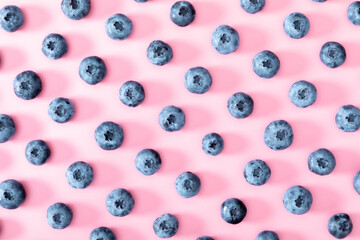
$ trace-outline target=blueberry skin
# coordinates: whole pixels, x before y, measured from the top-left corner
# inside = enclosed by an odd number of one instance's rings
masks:
[[[245,179],[249,184],[257,186],[263,185],[267,182],[271,175],[271,171],[269,167],[264,161],[260,160],[252,160],[245,165],[244,170],[244,175]]]
[[[254,104],[253,99],[248,95],[242,92],[239,92],[234,94],[228,99],[227,106],[228,110],[233,117],[238,119],[242,119],[247,117],[253,112]]]
[[[0,183],[0,206],[6,209],[15,209],[17,208],[25,201],[26,197],[26,193],[24,188],[22,184],[19,182],[15,180],[11,179],[4,181]]]
[[[199,237],[195,240],[214,240],[214,239],[208,236],[202,236],[200,237]]]
[[[179,195],[184,198],[190,198],[198,194],[200,190],[201,186],[201,182],[199,177],[193,173],[188,171],[184,172],[177,177],[175,183],[176,190]]]
[[[278,72],[280,68],[280,61],[278,57],[272,52],[267,50],[265,50],[259,53],[253,58],[252,65],[253,70],[259,77],[267,79],[274,77]]]
[[[123,217],[127,215],[131,212],[134,207],[135,202],[130,192],[125,189],[121,188],[113,190],[107,197],[106,200],[106,206],[109,213],[114,216],[119,217]]]
[[[247,209],[244,203],[240,200],[236,198],[229,198],[222,203],[221,208],[221,215],[222,219],[228,223],[233,224],[237,224],[241,222],[245,217],[247,213]]]
[[[311,1],[318,2],[325,2],[327,0],[313,0]]]
[[[135,107],[142,103],[144,101],[145,97],[145,92],[143,87],[139,82],[133,81],[126,81],[122,86],[119,91],[119,97],[122,103],[130,107]]]
[[[352,221],[349,215],[345,213],[339,213],[334,215],[329,219],[328,224],[328,230],[330,234],[334,237],[338,239],[342,239],[346,237],[352,232],[353,226]]]
[[[240,41],[238,32],[233,28],[227,25],[219,25],[215,30],[212,35],[211,42],[213,47],[218,53],[223,54],[229,54],[237,50],[239,46],[239,41]]]
[[[147,2],[149,0],[135,0],[136,2],[143,3]]]
[[[158,120],[158,121],[160,125],[165,131],[170,132],[177,131],[181,129],[182,129],[185,124],[185,115],[182,109],[178,107],[170,105],[162,109],[159,115]]]
[[[124,135],[123,128],[119,125],[115,123],[110,121],[106,121],[106,122],[101,123],[96,129],[94,134],[96,142],[97,142],[98,146],[105,150],[114,150],[118,148],[122,145],[124,137]]]
[[[12,118],[9,116],[5,114],[0,114],[0,143],[2,143],[6,142],[11,139],[14,135],[16,131],[16,127],[14,122]]]
[[[73,20],[79,20],[87,16],[89,13],[91,9],[91,1],[89,0],[62,0],[61,7],[62,10],[65,15],[69,18]]]
[[[89,240],[116,240],[116,236],[111,229],[110,229],[106,227],[99,227],[92,230],[92,232],[90,234]]]
[[[358,130],[360,126],[360,109],[352,105],[345,105],[341,107],[340,107],[336,114],[335,119],[336,124],[339,129],[345,132],[354,132]]]
[[[285,209],[289,212],[293,214],[299,215],[304,214],[310,210],[313,201],[311,192],[305,188],[301,186],[297,185],[291,187],[284,193],[283,198],[283,202]]]
[[[170,11],[170,17],[173,23],[174,23],[178,26],[183,27],[187,26],[194,21],[196,14],[195,8],[193,6],[190,2],[186,1],[178,1],[173,4]]]
[[[353,186],[356,192],[360,195],[360,171],[358,171],[354,177],[353,180]]]
[[[265,0],[240,0],[240,4],[243,9],[247,12],[251,14],[254,14],[260,11],[264,8],[265,4]]]
[[[71,208],[67,205],[63,203],[59,202],[50,206],[47,210],[47,219],[48,223],[52,228],[57,229],[63,229],[70,225],[71,222],[73,217],[73,213]]]
[[[347,11],[347,17],[350,22],[355,25],[359,26],[360,24],[360,12],[359,14],[360,7],[360,3],[359,1],[355,1],[350,4]]]
[[[158,152],[152,149],[142,149],[137,155],[135,161],[135,166],[138,171],[147,176],[155,174],[160,168],[161,166],[161,158]]]
[[[331,173],[334,169],[336,165],[336,161],[334,156],[329,150],[324,148],[320,148],[310,154],[308,158],[308,167],[310,171],[319,175],[327,175]]]
[[[105,77],[107,73],[107,69],[105,64],[103,60],[99,57],[95,56],[91,56],[83,59],[80,64],[79,69],[79,74],[82,80],[91,85],[94,85],[102,81]]]
[[[17,30],[23,25],[24,21],[24,17],[23,13],[19,7],[13,5],[9,5],[4,7],[0,10],[0,24],[3,29],[8,32],[13,32]]]
[[[108,18],[105,24],[106,30],[107,35],[112,39],[117,40],[123,40],[129,37],[132,32],[133,28],[133,24],[131,20],[126,16],[122,14],[115,14]]]
[[[42,90],[42,83],[40,78],[35,72],[31,71],[24,71],[16,76],[14,80],[13,85],[14,93],[20,98],[25,100],[29,100],[33,99],[39,95]]]
[[[165,213],[156,219],[153,223],[153,229],[156,235],[161,238],[169,238],[173,236],[177,233],[179,225],[178,219],[173,215],[168,213]]]
[[[316,100],[317,98],[317,89],[312,83],[302,80],[294,83],[291,87],[289,91],[289,97],[291,102],[296,106],[300,108],[305,108],[312,105]]]
[[[29,162],[30,163],[37,166],[45,164],[47,162],[51,155],[51,151],[48,145],[45,141],[41,140],[33,140],[28,143],[25,150],[25,156]]]
[[[202,140],[202,148],[205,153],[209,155],[215,156],[221,153],[224,147],[224,142],[222,138],[219,134],[215,133],[210,133],[206,135],[205,135]]]
[[[147,49],[147,57],[151,63],[155,65],[162,66],[170,62],[173,57],[173,52],[171,46],[166,43],[160,40],[156,40],[152,42],[151,42],[148,48]]]
[[[49,105],[48,110],[48,114],[52,120],[53,120],[58,123],[64,123],[69,121],[74,117],[75,111],[75,107],[71,100],[70,100],[66,98],[58,97],[60,98],[55,98]]]
[[[203,94],[209,90],[212,84],[212,78],[208,70],[202,67],[193,67],[195,68],[190,68],[185,74],[185,87],[189,92],[199,94]]]
[[[266,127],[264,134],[264,141],[267,146],[271,149],[276,150],[283,150],[290,146],[292,144],[293,140],[293,132],[292,128],[290,124],[284,120],[276,120],[272,122]]]
[[[43,41],[42,44],[42,51],[47,58],[54,60],[58,59],[62,57],[67,53],[68,49],[68,45],[66,40],[62,35],[58,34],[50,33],[52,34],[47,35]]]
[[[279,238],[277,234],[275,232],[271,231],[263,231],[261,232],[260,232],[256,238],[256,240],[279,240]]]
[[[346,53],[345,49],[340,43],[334,42],[326,42],[322,47],[320,51],[320,59],[323,64],[330,68],[336,68],[343,64],[345,62],[346,58]]]
[[[89,164],[82,161],[77,161],[69,166],[66,172],[66,177],[68,182],[71,187],[78,189],[83,189],[89,186],[93,180],[94,176],[93,168]]]
[[[290,14],[284,19],[283,26],[285,32],[290,38],[299,39],[304,37],[308,32],[310,28],[310,23],[307,17],[303,14],[298,12],[295,12]]]

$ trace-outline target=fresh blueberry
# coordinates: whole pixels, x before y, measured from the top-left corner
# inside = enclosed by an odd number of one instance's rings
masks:
[[[272,122],[266,127],[264,134],[264,141],[267,146],[271,149],[276,150],[283,150],[290,146],[292,144],[293,140],[293,132],[292,128],[289,123],[284,120],[276,120]]]
[[[31,164],[36,165],[42,165],[47,162],[50,157],[51,153],[51,151],[48,145],[45,141],[41,140],[33,140],[28,143],[25,150],[25,155],[27,159]]]
[[[307,17],[303,14],[298,12],[294,12],[294,13],[289,14],[285,19],[283,23],[284,30],[287,35],[291,38],[298,39],[303,38],[308,32],[310,28],[310,23]]]
[[[64,123],[69,121],[73,118],[75,111],[75,107],[73,103],[69,99],[60,97],[59,98],[55,98],[49,105],[48,110],[48,114],[53,121],[60,123]]]
[[[330,68],[334,68],[338,67],[344,63],[346,59],[346,53],[345,49],[340,43],[334,42],[326,42],[322,47],[320,53],[320,59],[326,66]]]
[[[135,107],[142,103],[143,102],[145,98],[145,94],[143,86],[139,83],[135,81],[126,81],[122,86],[119,91],[119,97],[122,103],[130,107]]]
[[[194,21],[196,14],[195,8],[193,6],[190,2],[186,1],[178,1],[173,4],[171,8],[170,17],[172,21],[172,22],[181,27],[184,27],[188,25]]]
[[[353,179],[353,186],[355,190],[359,195],[360,193],[360,171],[358,171]]]
[[[291,187],[284,193],[283,198],[283,203],[286,210],[291,213],[299,215],[304,214],[310,210],[313,201],[311,192],[305,188],[301,186],[297,185]]]
[[[219,25],[215,30],[212,35],[211,42],[213,47],[218,53],[223,54],[229,54],[237,50],[239,46],[239,36],[237,31],[233,28],[227,25]]]
[[[268,79],[274,77],[278,72],[280,68],[280,61],[278,57],[272,52],[267,50],[264,50],[256,55],[253,59],[252,64],[253,70],[259,77]]]
[[[260,160],[252,160],[245,165],[244,171],[244,175],[245,179],[249,184],[253,185],[258,186],[262,185],[266,183],[270,177],[271,173],[271,171],[269,167],[264,161]]]
[[[23,25],[24,21],[24,17],[23,13],[19,7],[11,5],[3,7],[0,11],[0,22],[1,26],[5,31],[9,32],[13,32],[17,30]]]
[[[25,201],[26,197],[26,193],[24,188],[22,184],[19,182],[15,180],[11,179],[4,181],[0,183],[0,206],[6,209],[15,209],[17,208]]]
[[[91,56],[82,60],[79,67],[79,74],[82,79],[87,83],[91,85],[94,85],[98,83],[104,79],[107,73],[107,69],[105,64],[103,60],[100,58],[96,56]]]
[[[153,229],[156,235],[161,238],[169,238],[173,236],[177,233],[179,225],[178,219],[173,215],[168,213],[166,213],[157,218],[153,223]]]
[[[345,213],[339,213],[334,215],[329,219],[328,224],[328,230],[330,234],[334,237],[338,239],[342,239],[346,237],[352,232],[353,226],[352,221],[349,215]]]
[[[66,177],[68,182],[70,186],[74,188],[81,189],[85,188],[89,186],[93,180],[94,176],[93,168],[89,164],[82,161],[78,161],[70,165],[66,172]]]
[[[313,0],[311,1],[318,2],[325,2],[327,0]]]
[[[134,201],[133,197],[130,192],[125,189],[120,188],[114,190],[107,196],[106,201],[106,206],[109,213],[114,216],[121,217],[128,215],[132,210],[134,207],[135,202]]]
[[[215,240],[211,237],[207,236],[202,236],[200,237],[199,237],[195,240]]]
[[[131,20],[126,16],[122,14],[115,14],[113,15],[107,19],[105,26],[106,26],[106,32],[108,36],[112,39],[117,40],[123,40],[129,37],[132,32],[133,28],[133,24]]]
[[[33,99],[39,95],[39,94],[42,90],[42,83],[40,78],[35,72],[31,71],[24,71],[16,76],[13,83],[13,88],[16,95],[20,98],[25,100],[29,100]]]
[[[335,121],[339,129],[345,132],[354,132],[358,130],[360,126],[360,109],[352,105],[345,105],[341,107],[340,107],[336,114]]]
[[[50,206],[47,210],[47,219],[48,223],[52,228],[57,229],[63,229],[70,225],[71,222],[73,217],[73,213],[71,208],[67,205],[63,203],[58,202]]]
[[[158,121],[161,127],[166,131],[170,132],[177,131],[181,129],[182,129],[185,124],[185,115],[182,109],[178,107],[174,106],[171,105],[164,108],[161,111],[158,118]]]
[[[171,46],[166,43],[160,40],[156,40],[152,42],[151,42],[148,48],[147,49],[147,57],[152,64],[160,66],[164,65],[171,61],[173,57],[173,52]]]
[[[112,230],[106,227],[99,227],[95,229],[90,233],[90,237],[89,240],[116,240],[116,235],[114,234]]]
[[[42,51],[46,57],[47,57],[53,60],[58,59],[65,55],[67,53],[68,49],[67,41],[66,40],[62,35],[58,34],[50,33],[52,34],[47,35],[43,41],[42,44]]]
[[[232,116],[238,119],[242,119],[247,117],[253,112],[254,104],[253,99],[248,95],[242,92],[239,92],[234,94],[228,99],[227,106],[228,110]]]
[[[160,169],[161,165],[161,160],[160,156],[158,152],[152,149],[143,149],[138,153],[136,157],[135,162],[136,169],[144,175],[152,175],[158,171]]]
[[[319,175],[327,175],[331,173],[334,169],[336,165],[336,161],[334,155],[327,149],[321,148],[311,153],[308,158],[308,167],[310,171],[315,173]]]
[[[263,231],[261,232],[257,235],[256,240],[279,240],[279,238],[277,234],[275,232],[271,231]]]
[[[302,80],[294,83],[291,87],[289,91],[289,97],[292,103],[296,106],[300,108],[304,108],[309,106],[313,104],[316,101],[317,97],[317,89],[312,83]]]
[[[206,135],[205,135],[202,140],[202,148],[205,153],[210,155],[215,156],[221,153],[224,147],[224,142],[222,138],[219,134],[215,133],[210,133]]]
[[[347,11],[347,17],[350,22],[355,25],[360,25],[360,3],[359,1],[355,1],[350,4]]]
[[[221,215],[222,219],[228,223],[233,224],[237,224],[241,222],[245,217],[247,213],[247,209],[244,203],[240,200],[236,198],[229,198],[222,203],[221,208]]]
[[[177,177],[175,183],[176,190],[180,196],[184,197],[185,198],[190,198],[194,196],[199,193],[201,186],[201,182],[198,176],[191,172],[186,171],[188,172],[184,172]]]
[[[260,11],[264,8],[265,4],[265,0],[240,0],[240,4],[243,9],[247,12],[251,14],[254,14]]]
[[[61,7],[62,10],[65,15],[69,18],[75,20],[79,20],[85,17],[89,14],[91,8],[91,4],[90,0],[62,0]]]
[[[149,1],[147,0],[135,0],[136,2],[143,3]]]
[[[102,123],[96,128],[94,136],[98,146],[105,150],[113,150],[118,148],[122,145],[124,137],[124,135],[123,128],[119,125],[115,123],[110,121],[107,121]]]
[[[5,114],[0,114],[0,143],[2,143],[6,142],[12,138],[15,133],[16,129],[15,123],[11,117]]]
[[[193,67],[195,68],[190,68],[185,74],[185,87],[189,92],[198,94],[202,94],[208,91],[212,84],[212,78],[208,70],[202,67]]]

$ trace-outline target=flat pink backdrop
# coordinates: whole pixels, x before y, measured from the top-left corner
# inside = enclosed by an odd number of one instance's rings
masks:
[[[219,240],[254,239],[260,231],[267,229],[276,231],[283,240],[332,239],[327,230],[327,222],[331,215],[341,212],[349,213],[355,227],[348,240],[360,239],[360,197],[352,187],[352,178],[360,168],[359,132],[345,133],[336,128],[334,118],[338,108],[345,104],[359,105],[360,28],[353,25],[347,20],[346,11],[352,0],[329,0],[323,4],[308,0],[267,0],[264,10],[252,16],[241,9],[239,0],[192,0],[197,12],[195,21],[184,29],[170,22],[169,12],[174,0],[151,0],[143,4],[130,0],[92,0],[92,11],[87,17],[79,21],[68,20],[60,9],[60,0],[1,0],[0,7],[10,4],[18,5],[25,13],[25,26],[15,33],[0,32],[0,112],[12,115],[18,129],[12,140],[0,145],[0,181],[13,178],[23,182],[27,192],[27,199],[21,207],[15,210],[0,209],[0,240],[39,240],[88,239],[91,230],[100,226],[110,227],[120,239],[136,240],[157,239],[151,227],[154,219],[166,212],[176,215],[180,221],[179,231],[172,239],[177,240],[195,239],[204,234]],[[263,143],[263,132],[268,123],[278,119],[286,119],[294,128],[294,143],[284,151],[272,151]],[[312,192],[314,201],[311,209],[307,214],[299,216],[288,213],[282,205],[282,196],[286,189],[295,184],[303,185]],[[94,130],[103,121],[115,121],[123,126],[125,134],[124,145],[114,151],[104,151],[97,146],[94,137]],[[33,70],[39,74],[43,82],[43,91],[35,100],[25,101],[16,97],[12,87],[14,76],[25,70]],[[220,55],[211,46],[211,33],[220,24],[229,24],[240,33],[240,45],[237,51],[229,55]],[[130,190],[137,204],[129,216],[120,218],[110,215],[105,208],[105,197],[114,189],[121,187]],[[79,62],[92,54],[103,58],[109,71],[103,82],[94,86],[87,85],[78,75]],[[305,109],[296,108],[288,99],[288,88],[297,80],[306,80],[314,83],[318,91],[318,99],[314,105]],[[255,54],[266,49],[273,51],[281,59],[281,69],[273,79],[261,79],[252,72],[251,62]],[[70,188],[64,174],[70,164],[79,160],[88,162],[94,167],[95,179],[89,188],[82,190]],[[307,156],[319,147],[326,147],[334,153],[338,164],[332,174],[322,177],[310,172],[307,167]],[[205,95],[190,94],[184,87],[184,74],[188,68],[202,66],[208,69],[213,77],[213,85]],[[187,123],[181,131],[170,133],[163,131],[157,121],[159,110],[171,103],[184,109]],[[105,20],[114,13],[123,13],[133,21],[134,31],[126,41],[111,40],[105,33]],[[54,97],[68,97],[76,104],[76,115],[71,122],[63,124],[54,123],[47,115],[48,104]],[[243,177],[243,168],[247,162],[257,158],[267,161],[273,174],[267,184],[257,187],[249,185]],[[154,148],[161,154],[163,164],[159,172],[152,176],[143,176],[135,169],[134,158],[142,148]],[[52,229],[46,222],[46,209],[58,200],[72,206],[74,217],[71,225],[63,230]],[[319,60],[320,47],[327,41],[338,41],[347,49],[346,63],[337,69],[328,69]],[[238,90],[247,93],[254,99],[255,109],[251,116],[242,120],[231,117],[226,107],[227,99]],[[296,10],[309,17],[311,27],[307,37],[298,40],[291,39],[285,35],[282,24],[285,17]],[[235,225],[226,224],[220,217],[220,204],[229,197],[241,198],[248,208],[248,214],[242,223]],[[68,40],[69,53],[61,59],[54,61],[47,59],[40,50],[42,41],[48,33],[60,33]],[[131,108],[123,105],[118,98],[118,89],[127,80],[137,80],[145,87],[146,99],[139,107]],[[184,199],[177,194],[174,185],[175,178],[184,171],[191,171],[199,175],[203,184],[200,193],[194,198]],[[44,166],[34,166],[27,162],[24,153],[25,145],[33,139],[42,139],[48,142],[52,151],[51,159]],[[161,67],[152,65],[146,57],[146,50],[150,42],[157,39],[163,40],[172,46],[175,56],[170,63]],[[201,138],[209,132],[217,132],[223,136],[225,143],[224,151],[217,157],[206,155],[201,148]]]

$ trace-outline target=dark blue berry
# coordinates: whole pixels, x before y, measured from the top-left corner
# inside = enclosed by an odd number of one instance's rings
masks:
[[[227,106],[228,110],[232,116],[238,119],[242,119],[247,117],[253,112],[254,104],[253,99],[248,95],[242,92],[239,92],[234,94],[228,99]]]
[[[113,150],[118,148],[122,145],[124,137],[124,135],[123,128],[119,125],[115,123],[110,121],[107,121],[102,123],[96,128],[94,136],[98,146],[105,150]]]
[[[310,171],[315,173],[319,175],[327,175],[331,173],[334,169],[336,165],[336,163],[334,155],[327,149],[321,148],[311,153],[308,158],[308,167]]]
[[[147,57],[152,64],[160,66],[164,65],[171,61],[173,57],[173,53],[172,48],[168,44],[164,42],[159,40],[154,40],[156,41],[151,42],[148,48],[147,49]]]
[[[204,152],[210,155],[215,156],[221,153],[224,147],[224,142],[222,138],[219,134],[215,133],[210,133],[206,135],[205,135],[202,140],[202,148]]]
[[[168,106],[164,108],[163,108],[160,113],[158,119],[158,121],[161,127],[166,131],[170,132],[177,131],[181,129],[182,129],[185,124],[185,115],[182,109],[178,107],[174,106]]]
[[[68,182],[71,187],[81,189],[85,188],[89,186],[93,180],[94,176],[93,168],[89,164],[82,161],[79,161],[74,163],[69,166],[66,172],[66,177]]]
[[[45,141],[41,140],[33,140],[28,143],[25,150],[25,155],[27,159],[31,164],[36,165],[42,165],[47,162],[50,157],[51,153],[50,149],[48,145]]]
[[[271,149],[276,150],[283,150],[290,146],[292,144],[293,140],[293,132],[292,128],[289,123],[284,120],[276,120],[272,122],[266,127],[264,134],[264,141],[267,146]]]
[[[152,175],[158,171],[160,169],[161,165],[161,160],[160,156],[158,152],[152,149],[143,149],[138,153],[136,157],[135,162],[136,169],[144,175]]]
[[[208,91],[210,88],[212,84],[212,78],[208,70],[202,67],[196,67],[189,69],[185,74],[185,87],[189,92],[198,94],[202,94]]]
[[[266,50],[257,54],[253,59],[252,64],[253,70],[259,77],[268,79],[274,77],[278,72],[280,68],[280,60],[273,52]]]
[[[294,105],[298,107],[303,108],[310,106],[316,101],[317,97],[317,89],[312,83],[302,80],[294,83],[291,87],[289,91],[289,97],[291,101]]]
[[[135,81],[126,81],[122,86],[119,91],[119,97],[122,103],[130,107],[135,107],[142,103],[144,101],[145,97],[145,92],[143,86],[139,83]]]
[[[20,98],[25,100],[29,100],[33,99],[39,95],[42,90],[42,83],[40,78],[35,72],[31,71],[24,71],[16,76],[14,80],[13,85],[14,93]]]
[[[271,171],[269,167],[264,161],[260,160],[252,160],[245,165],[244,170],[244,175],[245,179],[248,183],[252,185],[259,186],[264,184],[267,182],[271,175]]]
[[[24,17],[23,13],[19,7],[11,5],[3,7],[0,11],[0,24],[3,29],[8,32],[13,32],[17,30],[23,25],[24,21]]]
[[[243,9],[247,12],[251,14],[254,14],[260,11],[264,8],[265,4],[265,0],[240,0],[240,4]]]
[[[336,114],[335,119],[336,124],[339,129],[345,132],[354,132],[358,130],[360,126],[360,109],[352,105],[345,105],[341,107],[340,107]]]
[[[113,15],[107,19],[105,26],[106,26],[106,32],[108,36],[112,39],[117,40],[123,40],[129,37],[132,32],[133,28],[133,24],[131,20],[126,16],[122,14],[115,14]]]
[[[299,39],[304,37],[308,32],[310,28],[310,23],[307,17],[303,14],[298,12],[293,12],[295,13],[292,13],[286,17],[283,23],[283,27],[285,32],[290,38]]]
[[[323,64],[330,68],[336,68],[343,64],[345,62],[346,58],[346,53],[345,49],[340,43],[334,42],[326,42],[322,47],[320,51],[320,60],[321,60]]]
[[[75,111],[75,107],[71,100],[70,100],[66,98],[58,97],[60,98],[55,98],[49,105],[48,110],[48,114],[53,121],[60,123],[64,123],[69,121],[74,117]]]
[[[62,35],[58,34],[50,33],[52,34],[47,35],[43,41],[42,44],[42,51],[46,57],[50,58],[50,59],[54,60],[58,59],[62,57],[67,53],[68,49],[67,41],[66,40]]]
[[[73,213],[71,208],[67,205],[63,203],[58,202],[50,206],[47,210],[47,219],[48,223],[52,228],[57,229],[63,229],[70,225],[71,222],[73,217]]]
[[[62,0],[61,7],[62,10],[65,15],[69,18],[75,20],[79,20],[85,17],[89,14],[91,7],[91,1],[89,0]]]
[[[180,196],[184,197],[185,198],[189,198],[194,196],[199,193],[201,186],[201,182],[199,177],[193,173],[186,171],[188,172],[184,172],[177,177],[175,183],[176,190]]]
[[[237,50],[239,46],[239,35],[237,31],[233,28],[227,25],[219,25],[215,30],[212,35],[211,42],[213,47],[218,53],[223,54],[229,54]]]
[[[297,185],[291,187],[284,193],[283,198],[283,203],[286,210],[291,213],[299,215],[304,214],[310,210],[313,200],[311,192],[307,189],[301,186]]]
[[[109,213],[114,216],[118,217],[122,217],[127,215],[131,212],[134,207],[135,202],[130,192],[125,189],[121,188],[113,190],[107,197],[106,200],[106,206]]]
[[[96,56],[91,56],[82,60],[79,67],[79,74],[82,79],[87,83],[91,85],[94,85],[102,81],[105,77],[107,73],[107,69],[105,64],[103,60],[100,58]]]
[[[351,219],[349,215],[345,213],[339,213],[334,215],[329,219],[328,224],[328,230],[330,234],[334,237],[338,239],[342,239],[346,237],[351,233],[353,228],[353,224]]]
[[[6,142],[12,138],[14,136],[16,129],[15,123],[11,117],[5,114],[0,114],[0,143],[2,143]]]
[[[161,238],[169,238],[173,236],[177,233],[179,225],[178,219],[173,215],[168,213],[166,213],[157,218],[153,223],[153,229],[156,235]]]
[[[173,4],[171,8],[170,15],[172,22],[181,27],[184,27],[188,25],[194,21],[196,14],[195,8],[193,6],[190,2],[186,1],[178,1]]]
[[[26,193],[24,188],[22,184],[19,182],[15,180],[11,179],[4,181],[0,183],[0,206],[6,209],[15,209],[17,208],[25,201],[26,197]]]

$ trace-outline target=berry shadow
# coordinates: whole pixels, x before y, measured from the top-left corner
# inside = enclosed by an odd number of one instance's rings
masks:
[[[36,119],[29,115],[21,114],[14,114],[10,116],[13,118],[16,128],[15,134],[12,140],[19,141],[27,141],[35,139],[38,135],[42,133],[43,127],[42,123],[41,123]]]
[[[74,146],[70,144],[65,140],[59,139],[52,139],[50,140],[45,140],[48,144],[51,151],[51,155],[47,163],[45,164],[63,164],[68,163],[66,164],[72,163],[73,159],[77,156]]]
[[[122,1],[114,0],[107,0],[105,5],[104,1],[93,1],[91,2],[92,6],[91,5],[91,10],[87,18],[100,18],[103,20],[108,18],[112,15],[116,13],[117,9],[120,9],[120,4],[118,4]]]
[[[279,230],[280,231],[276,231],[276,232],[278,235],[280,239],[284,239],[299,240],[307,240],[307,238],[305,236],[301,235],[298,234],[298,232],[294,232]]]
[[[79,121],[84,122],[90,120],[95,117],[101,115],[102,111],[100,110],[102,109],[98,102],[91,99],[92,98],[86,98],[76,97],[71,99],[73,102],[75,106],[76,110],[76,112],[74,116],[74,121]]]
[[[330,81],[315,81],[317,82],[312,82],[315,86],[317,90],[317,98],[315,104],[319,106],[329,106],[334,105],[338,106],[339,100],[340,99],[346,99],[347,93],[346,89],[345,88],[344,89],[342,84],[336,84]]]
[[[146,239],[146,237],[137,227],[136,229],[127,227],[125,226],[120,226],[120,228],[117,224],[116,227],[112,228],[112,229],[114,233],[117,237],[119,239],[126,239],[137,240],[141,240]],[[156,236],[154,233],[154,240]]]
[[[10,240],[11,239],[15,239],[18,237],[22,238],[24,233],[23,223],[21,223],[14,219],[10,218],[5,218],[7,219],[2,219],[2,221],[0,223],[0,237],[1,235],[2,239],[6,239]]]
[[[309,147],[319,144],[323,137],[322,134],[322,129],[319,125],[315,123],[310,121],[298,120],[292,120],[290,123],[292,127],[294,135],[294,139],[292,144],[290,147],[296,148],[300,148]]]
[[[283,185],[285,181],[286,182],[291,182],[298,177],[299,173],[298,169],[287,161],[273,160],[264,160],[269,166],[271,170],[271,175],[269,179],[269,184],[274,184]]]
[[[194,106],[185,106],[180,108],[184,109],[183,110],[185,114],[186,123],[183,129],[186,130],[198,130],[202,128],[206,128],[208,126],[212,123],[214,118],[212,116],[209,112],[200,107]]]
[[[140,82],[143,86],[145,91],[145,99],[143,103],[145,105],[153,106],[154,105],[163,105],[164,101],[169,101],[173,95],[171,90],[172,90],[169,86],[160,82],[156,82],[152,81],[151,82],[147,81]]]
[[[0,65],[0,69],[7,71],[24,68],[23,67],[23,66],[26,61],[26,56],[19,50],[15,48],[8,46],[3,46],[1,50],[0,51],[0,60],[1,64]]]
[[[140,214],[138,215],[144,214],[151,213],[155,211],[161,210],[162,202],[162,198],[154,193],[154,192],[148,189],[144,188],[139,188],[135,189],[130,189],[136,203],[136,204],[133,211],[134,214]]]
[[[72,32],[74,33],[67,33],[63,34],[63,35],[66,40],[68,44],[68,51],[64,57],[69,58],[81,58],[81,60],[84,58],[89,56],[89,49],[93,49],[93,44],[88,36]],[[80,61],[79,64],[80,66]]]
[[[115,56],[104,56],[106,57],[102,57],[102,58],[106,65],[107,69],[107,74],[102,83],[107,84],[107,83],[111,84],[115,84],[120,87],[122,82],[126,80],[132,79],[132,76],[134,69],[129,60],[129,59],[119,57]]]
[[[343,67],[356,68],[359,66],[360,62],[360,44],[357,42],[353,41],[349,42],[344,41],[339,41],[340,44],[342,44],[346,51],[346,59],[343,65]]]
[[[178,174],[181,169],[186,169],[188,165],[189,160],[187,156],[182,152],[177,150],[169,149],[163,149],[159,148],[155,150],[157,150],[161,158],[162,162],[161,169],[160,167],[159,173],[176,173]]]
[[[123,128],[125,137],[123,143],[122,147],[127,148],[134,148],[138,149],[140,147],[138,146],[149,145],[154,141],[155,137],[156,139],[155,135],[151,129],[136,122],[132,122],[128,121],[130,122],[121,122],[120,124]]]
[[[118,182],[122,180],[122,176],[123,176],[119,170],[114,164],[110,164],[100,159],[96,161],[92,161],[91,165],[92,165],[94,172],[94,176],[95,176],[93,181],[91,184],[92,187],[99,187],[99,188],[111,185],[115,182]]]
[[[62,95],[67,89],[69,85],[70,85],[66,76],[62,72],[56,71],[52,71],[44,70],[46,71],[41,70],[38,74],[42,82],[42,86],[43,88],[40,94],[39,93],[39,97],[42,97],[47,98],[52,100],[56,95]]]
[[[90,225],[88,224],[93,224],[97,222],[99,218],[100,212],[99,214],[98,208],[95,207],[87,204],[82,201],[82,202],[68,204],[71,208],[73,212],[72,228],[73,227],[87,227]]]
[[[199,193],[199,197],[201,196],[206,197],[211,196],[215,196],[220,194],[227,190],[228,185],[225,179],[219,175],[215,174],[211,172],[197,172],[196,174],[198,175],[201,181],[201,188]]]
[[[220,134],[222,137],[224,141],[224,148],[220,156],[223,154],[225,155],[229,155],[243,152],[244,150],[248,149],[249,145],[249,143],[246,139],[246,138],[235,132],[229,132],[225,133],[222,133]]]
[[[338,191],[335,190],[331,188],[323,186],[324,185],[312,185],[314,186],[309,186],[308,188],[312,195],[313,199],[313,203],[310,210],[312,212],[328,212],[330,208],[331,209],[340,209],[343,205],[344,203],[342,198]]]
[[[134,14],[130,14],[128,17],[132,20],[133,24],[133,32],[132,32],[130,37],[133,38],[141,39],[150,35],[150,36],[157,32],[158,28],[158,24],[157,20],[150,15],[136,13]]]
[[[220,66],[211,66],[213,67],[202,66],[208,70],[212,77],[212,85],[209,90],[209,93],[227,92],[227,91],[236,89],[240,82],[238,74],[233,68],[231,68]]]
[[[313,12],[311,13],[307,13],[305,14],[308,18],[310,22],[310,28],[308,34],[304,37],[307,38],[314,38],[323,37],[328,35],[332,33],[337,28],[338,22],[335,22],[333,17],[323,13],[319,12]]]
[[[360,158],[360,154],[352,149],[336,148],[330,148],[332,149],[328,149],[334,154],[336,161],[336,165],[334,170],[334,174],[338,173],[347,175],[351,174],[352,177],[354,177],[356,173],[360,170],[360,162],[358,161]]]
[[[262,220],[271,218],[273,216],[274,208],[268,202],[261,200],[258,198],[257,198],[248,197],[240,199],[243,201],[247,208],[247,214],[244,220],[245,222],[250,223],[252,222],[255,223]]]
[[[282,102],[280,101],[273,95],[262,92],[251,92],[253,93],[249,94],[252,98],[254,102],[254,109],[252,114],[250,114],[254,117],[267,117],[276,114],[279,109],[282,109]]]
[[[188,64],[197,59],[197,57],[201,55],[200,50],[201,49],[196,48],[194,45],[187,42],[176,40],[171,40],[167,42],[171,47],[173,51],[173,58],[170,63],[177,64]]]
[[[27,30],[33,31],[44,27],[51,22],[52,17],[49,11],[46,8],[38,7],[42,5],[27,5],[22,8],[25,20],[22,29]]]
[[[190,214],[183,212],[180,214],[176,214],[174,215],[178,218],[179,224],[179,228],[177,234],[183,236],[190,236],[199,235],[204,229],[204,225],[202,219],[200,219],[197,215],[193,214]]]
[[[41,206],[48,203],[49,199],[51,199],[53,194],[53,189],[49,183],[49,185],[42,179],[38,179],[32,178],[31,180],[27,180],[21,181],[26,191],[26,199],[24,203],[24,206],[29,207],[34,207]]]
[[[256,28],[244,25],[240,25],[242,26],[235,26],[235,29],[237,29],[239,33],[240,39],[239,51],[242,52],[255,52],[255,54],[261,51],[261,50],[267,43],[267,39],[268,39],[262,30],[256,29]]]
[[[280,68],[278,73],[275,77],[285,77],[285,78],[289,77],[298,76],[301,72],[307,68],[307,64],[308,62],[306,58],[302,55],[301,56],[298,52],[284,51],[278,51],[274,52],[278,57],[280,61]]]
[[[275,1],[267,1],[265,5],[263,10],[261,11],[270,12],[271,14],[275,12],[280,11],[287,8],[289,5],[291,1],[285,0],[279,0]]]
[[[6,151],[4,150],[0,150],[0,171],[6,171],[11,165],[13,161],[13,159],[10,154]]]
[[[215,4],[215,2],[203,1],[193,1],[192,3],[196,11],[196,16],[194,21],[190,26],[192,25],[197,26],[201,26],[205,25],[208,26],[213,23],[217,23],[217,19],[221,19],[224,14],[223,9],[218,5],[220,4]]]

